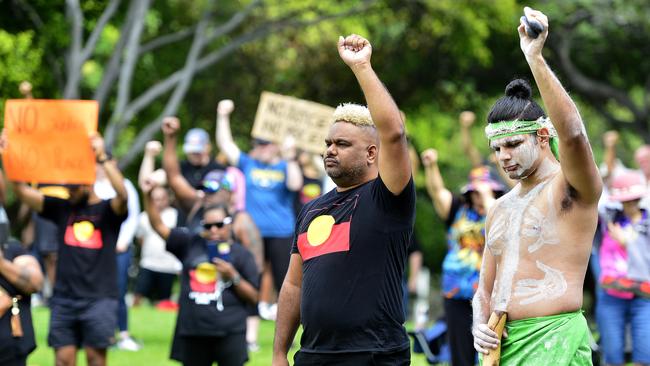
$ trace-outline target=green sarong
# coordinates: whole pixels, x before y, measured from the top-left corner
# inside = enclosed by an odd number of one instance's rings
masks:
[[[561,366],[568,365],[577,366],[592,365],[592,360],[590,344],[590,331],[581,310],[570,313],[511,321],[506,323],[508,337],[502,340],[501,357],[500,365],[504,366],[519,365]],[[482,365],[482,357],[480,359]]]

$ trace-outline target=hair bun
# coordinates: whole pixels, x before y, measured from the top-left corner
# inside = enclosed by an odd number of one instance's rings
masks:
[[[532,94],[532,90],[530,84],[526,80],[522,79],[515,79],[509,83],[506,87],[505,91],[505,95],[511,97],[515,97],[521,99],[530,99]]]

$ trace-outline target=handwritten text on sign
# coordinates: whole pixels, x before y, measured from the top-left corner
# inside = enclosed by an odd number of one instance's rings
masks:
[[[23,99],[21,100],[7,100],[5,106],[4,128],[8,142],[7,150],[3,153],[3,163],[9,180],[28,182],[68,184],[92,184],[95,179],[95,160],[88,137],[97,130],[98,114],[98,105],[96,101],[71,100],[47,100]]]
[[[326,149],[324,141],[332,121],[334,109],[328,106],[300,99],[267,92],[262,92],[252,132],[253,137],[259,138],[281,143],[287,135],[293,136],[296,140],[297,147],[310,152],[320,154]]]

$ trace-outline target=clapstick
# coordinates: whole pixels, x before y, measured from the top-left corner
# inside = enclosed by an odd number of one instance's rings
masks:
[[[492,312],[488,321],[488,327],[496,333],[499,340],[499,344],[498,344],[496,349],[491,349],[488,351],[488,355],[484,356],[483,361],[483,366],[499,366],[500,362],[501,346],[501,339],[502,335],[505,325],[507,316],[506,312],[496,310]]]
[[[536,20],[527,18],[525,15],[520,18],[525,27],[525,30],[528,36],[532,38],[536,38],[544,31],[544,27],[541,23]]]

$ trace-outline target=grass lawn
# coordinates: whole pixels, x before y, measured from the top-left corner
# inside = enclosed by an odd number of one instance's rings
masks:
[[[169,360],[169,353],[172,335],[175,323],[176,313],[162,312],[147,306],[143,306],[135,309],[130,309],[129,316],[130,330],[133,336],[144,344],[143,349],[137,352],[132,352],[110,349],[108,355],[108,365],[129,366],[133,365],[144,366],[154,365],[158,366],[179,365],[179,363]],[[49,310],[44,307],[33,308],[34,325],[38,346],[28,359],[28,366],[48,366],[54,364],[54,351],[47,346],[47,337],[49,318]],[[260,326],[259,339],[260,351],[249,355],[250,360],[246,365],[257,366],[267,366],[271,363],[274,322],[263,321]],[[417,366],[428,365],[423,355],[412,355],[412,365]],[[79,352],[78,357],[78,365],[85,366],[86,362],[84,352]],[[295,347],[292,351],[296,351]]]

